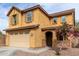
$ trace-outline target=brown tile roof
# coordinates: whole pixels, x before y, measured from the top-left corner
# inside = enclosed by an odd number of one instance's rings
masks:
[[[60,16],[72,13],[76,12],[75,11],[75,9],[71,9],[63,11],[50,14],[49,14],[39,5],[37,5],[23,10],[21,10],[18,8],[13,6],[10,10],[7,15],[8,16],[13,9],[15,9],[21,12],[22,13],[24,13],[38,8],[46,15],[49,17]]]
[[[60,16],[69,14],[74,13],[75,13],[75,9],[71,9],[63,11],[50,14],[49,13],[50,17]]]
[[[34,24],[36,25],[32,25],[21,27],[14,28],[6,29],[3,31],[7,31],[18,30],[29,29],[35,28],[39,26],[39,24]]]
[[[25,12],[36,9],[38,8],[48,16],[49,16],[47,12],[39,5],[38,5],[31,7],[27,9],[21,11]]]
[[[19,8],[13,6],[10,10],[7,15],[8,16],[13,9],[15,9],[21,12],[22,13],[24,13],[38,8],[46,15],[49,16],[49,15],[40,5],[36,5],[36,6],[31,7],[24,10],[20,10]]]

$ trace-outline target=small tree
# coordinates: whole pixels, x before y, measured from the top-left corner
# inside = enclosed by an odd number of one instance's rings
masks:
[[[59,29],[59,33],[62,33],[58,35],[62,35],[63,37],[63,41],[68,39],[68,35],[66,34],[73,32],[72,28],[73,29],[74,28],[70,25],[68,25],[66,22],[62,23],[62,25]],[[62,48],[63,47],[58,48],[56,44],[56,48],[55,52],[56,50],[56,55],[60,55],[60,51]],[[59,38],[60,38],[60,37],[59,36]]]
[[[69,30],[68,24],[65,22],[61,24],[63,25],[60,27],[60,29],[62,32],[63,40],[66,40],[67,38],[67,33]]]
[[[63,40],[66,40],[67,38],[68,26],[66,22],[61,24],[63,25],[58,29],[57,28],[58,32],[58,33],[57,33],[58,35],[58,39],[59,37],[60,39],[59,35],[63,35],[61,36],[63,36]],[[60,53],[61,47],[58,47],[56,44],[56,50],[55,48],[56,54],[56,55],[60,55]],[[62,34],[58,34],[59,33],[61,33]]]

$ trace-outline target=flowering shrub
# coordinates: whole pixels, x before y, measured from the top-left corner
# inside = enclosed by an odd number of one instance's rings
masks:
[[[68,23],[63,23],[61,27],[58,29],[57,28],[57,33],[58,41],[60,41],[62,41],[62,44],[61,43],[61,42],[60,42],[60,46],[65,47],[76,47],[79,43],[79,31],[76,27],[75,29],[75,26],[71,25],[66,24]],[[63,39],[64,40],[60,40],[58,39],[62,39],[63,36]],[[60,37],[61,35],[62,37]],[[59,43],[58,44],[59,46]]]

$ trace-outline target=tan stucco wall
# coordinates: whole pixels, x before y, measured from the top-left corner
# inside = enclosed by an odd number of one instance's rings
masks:
[[[38,14],[39,12],[38,17],[39,15],[38,20],[39,25],[40,23],[40,28],[42,28],[47,27],[51,25],[50,22],[49,17],[48,19],[48,15],[47,17],[43,12],[38,9]]]
[[[46,27],[50,25],[49,19],[43,12],[38,9],[36,9],[34,13],[34,18],[38,24],[40,24],[39,28],[35,30],[35,34],[34,32],[35,36],[35,47],[44,47],[43,43],[45,36],[43,35],[46,35],[42,32],[41,28]]]
[[[68,15],[66,16],[67,18],[66,22],[71,25],[74,25],[73,14]]]
[[[42,39],[43,35],[42,37],[43,33],[42,31],[41,33],[41,29],[37,28],[36,29],[32,29],[30,33],[31,37],[30,38],[30,48],[37,48],[42,47]]]
[[[66,16],[66,20],[67,24],[72,25],[74,25],[74,21],[73,18],[74,20],[73,14],[68,14],[70,15],[63,15]],[[50,18],[51,20],[50,19],[51,25],[56,26],[61,26],[62,24],[61,20],[62,16],[57,16],[57,24],[54,23],[53,18]]]
[[[9,34],[10,33],[6,32],[6,46],[9,46]]]
[[[32,20],[32,22],[26,22],[25,20],[27,16],[26,15],[27,12],[22,14],[20,13],[22,12],[20,12],[15,9],[14,8],[8,17],[9,27],[9,28],[13,28],[25,26],[36,24],[38,24],[39,15],[38,17],[39,13],[38,9],[33,10],[31,11],[33,15]],[[11,25],[12,15],[14,15],[17,14],[18,16],[18,21],[17,25],[13,25],[15,26]],[[29,10],[28,12],[30,12]]]
[[[21,15],[18,15],[22,17],[19,18],[23,17],[22,18],[21,20],[20,18],[20,22],[17,24],[21,24],[15,27],[22,26],[26,26],[34,24],[40,24],[40,27],[48,26],[50,23],[49,22],[49,18],[43,13],[38,9],[37,9],[32,11],[33,13],[33,19],[31,23],[25,22],[25,14],[26,14],[25,12],[22,16]],[[43,37],[44,34],[42,32],[40,28],[38,29],[34,29],[30,31],[31,35],[30,33],[31,36],[29,40],[30,40],[30,46],[31,48],[38,47],[42,47],[42,43]],[[14,10],[13,10],[10,15],[10,16],[14,14],[14,11],[16,12],[15,15],[16,13],[19,14],[19,12],[15,10]],[[10,28],[13,28],[14,26],[13,27],[11,26]],[[40,12],[39,13],[39,11],[40,11]],[[39,20],[40,20],[40,21],[39,22]],[[38,35],[38,33],[39,33],[39,34]],[[9,36],[9,35],[8,34],[8,36]],[[39,37],[40,37],[40,38],[39,39]],[[8,37],[8,39],[9,39],[9,38]],[[7,41],[8,43],[8,40]]]
[[[14,28],[22,26],[21,25],[21,20],[22,16],[21,18],[21,12],[20,12],[15,9],[14,8],[8,17],[9,27],[10,28]],[[16,26],[11,24],[12,19],[12,15],[14,15],[17,14],[18,22]]]
[[[9,23],[9,28],[13,28],[18,27],[26,26],[34,24],[40,24],[39,28],[35,29],[31,29],[30,34],[29,32],[30,36],[30,40],[29,38],[30,42],[30,45],[29,43],[30,47],[31,48],[40,47],[44,47],[45,46],[44,42],[45,44],[45,38],[46,40],[45,36],[45,32],[41,31],[41,28],[43,28],[51,26],[60,26],[61,24],[61,16],[58,16],[58,21],[56,25],[54,23],[52,20],[54,18],[50,18],[50,20],[43,12],[38,9],[36,9],[32,11],[33,13],[33,18],[32,22],[28,23],[30,22],[25,22],[25,14],[26,14],[25,12],[22,16],[21,13],[14,9],[14,11],[13,9],[9,16],[9,21],[8,19]],[[11,22],[11,16],[14,14],[18,14],[18,19],[19,21],[17,25],[15,26],[11,26],[10,22],[11,24],[10,20]],[[73,24],[73,18],[71,14],[69,15],[67,15],[67,23]],[[10,46],[9,45],[9,35],[10,35],[7,31],[6,36],[7,34],[6,41],[6,45]],[[18,31],[20,31],[19,29]],[[53,32],[52,31],[52,33],[53,33]]]
[[[58,18],[57,23],[56,25],[53,21],[53,16],[52,18],[48,18],[42,11],[39,10],[41,9],[38,9],[32,10],[33,15],[32,20],[32,22],[25,22],[25,20],[26,16],[25,18],[27,12],[22,15],[21,14],[20,12],[15,9],[13,9],[9,16],[9,21],[8,19],[9,23],[9,28],[19,27],[31,25],[36,24],[40,24],[40,28],[42,28],[50,26],[61,26],[62,25],[61,18],[63,16],[57,16],[57,20]],[[13,15],[16,14],[18,15],[18,21],[19,21],[17,25],[13,26],[10,25],[12,24],[10,24],[12,19],[11,18],[12,14]],[[70,15],[65,15],[66,17],[66,22],[69,24],[73,25],[74,24],[73,19],[73,14],[68,14]]]
[[[30,48],[35,48],[36,47],[35,44],[35,36],[36,38],[35,33],[35,29],[34,29],[30,31],[30,37],[31,35],[30,40]]]
[[[37,11],[38,10],[33,10],[31,11],[33,16],[32,19],[32,21],[30,22],[25,22],[25,20],[27,16],[26,17],[27,12],[22,15],[22,21],[21,19],[22,23],[21,21],[22,26],[26,26],[36,24],[38,24],[37,15],[36,17]],[[29,12],[30,12],[30,11],[29,10]]]
[[[42,46],[43,34],[41,30],[42,29],[36,29],[35,34],[35,41],[36,45],[35,43],[36,47],[42,47]]]

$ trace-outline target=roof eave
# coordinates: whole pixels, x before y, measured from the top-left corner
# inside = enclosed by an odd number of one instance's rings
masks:
[[[43,13],[49,17],[49,14],[39,5],[35,5],[37,6],[34,6],[24,10],[22,10],[23,13],[36,9],[38,9],[39,8]]]
[[[4,29],[4,31],[13,31],[18,30],[29,29],[35,28],[39,26],[39,24],[34,24],[36,25],[33,25],[22,27],[9,29]]]
[[[9,10],[9,12],[7,14],[8,17],[9,15],[13,9],[15,9],[19,11],[20,12],[22,12],[20,9],[14,6]]]
[[[75,13],[75,8],[67,10],[59,12],[58,12],[51,14],[49,14],[49,17],[54,17],[58,16],[67,15],[73,13]]]

